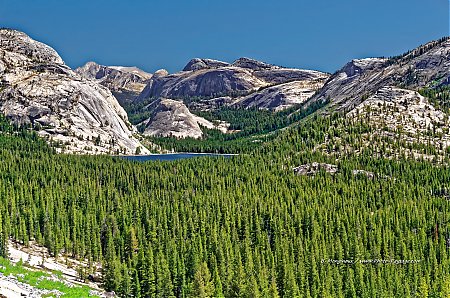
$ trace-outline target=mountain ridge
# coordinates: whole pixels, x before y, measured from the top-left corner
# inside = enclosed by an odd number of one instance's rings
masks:
[[[0,109],[9,119],[19,124],[38,124],[42,136],[65,143],[72,151],[84,152],[80,146],[93,147],[95,151],[105,152],[113,150],[117,137],[122,143],[121,148],[129,153],[142,145],[132,136],[138,132],[128,122],[127,114],[121,106],[137,103],[146,104],[137,112],[145,111],[149,116],[133,123],[140,126],[145,135],[202,138],[203,133],[199,125],[225,132],[224,126],[211,124],[217,120],[224,121],[207,115],[208,120],[194,114],[224,109],[258,109],[276,112],[298,107],[300,113],[312,105],[327,104],[320,113],[344,112],[349,116],[369,99],[388,104],[403,92],[409,93],[404,100],[420,99],[408,91],[416,92],[426,88],[446,87],[450,81],[450,42],[448,37],[433,41],[400,55],[389,58],[368,58],[351,60],[332,75],[312,70],[286,68],[243,57],[230,63],[212,59],[192,58],[180,72],[171,74],[162,69],[150,74],[135,67],[115,66],[103,66],[91,61],[73,71],[63,61],[55,50],[28,37],[25,33],[3,29],[0,41],[2,56],[0,64],[1,83],[0,98],[2,104]],[[121,99],[120,106],[114,95]],[[407,126],[411,123],[401,122]]]
[[[286,68],[269,64],[249,58],[240,58],[231,63],[223,62],[218,60],[198,58],[194,58],[189,61],[182,71],[172,74],[165,73],[152,78],[139,96],[138,100],[154,97],[155,98],[162,97],[166,98],[179,99],[194,97],[206,99],[211,99],[224,96],[239,97],[254,92],[258,92],[258,89],[277,85],[294,81],[323,80],[327,78],[328,74],[317,71],[309,70]]]
[[[440,80],[445,79],[448,85],[450,70],[450,63],[449,59],[450,51],[450,39],[447,37],[420,46],[401,55],[389,58],[370,58],[351,61],[331,76],[319,92],[307,102],[321,101],[327,98],[333,99],[331,106],[337,105],[339,109],[339,104],[343,102],[342,107],[348,109],[355,106],[361,102],[363,98],[374,94],[375,92],[383,87],[393,85],[401,85],[407,89],[417,90],[426,86],[435,80]],[[436,85],[445,84],[441,82]]]
[[[149,80],[152,78],[153,74],[148,73],[136,67],[112,66],[104,66],[91,61],[82,66],[75,69],[75,72],[88,79],[94,80],[106,87],[113,93],[122,105],[132,101],[140,94]]]
[[[133,135],[136,131],[128,121],[128,117],[126,113],[109,90],[93,81],[84,79],[67,66],[55,50],[48,46],[32,39],[23,32],[10,29],[1,29],[0,34],[0,111],[16,124],[23,125],[33,125],[40,135],[52,142],[59,142],[62,146],[59,150],[66,152],[95,154],[106,153],[134,154],[139,147],[142,153],[149,152]]]

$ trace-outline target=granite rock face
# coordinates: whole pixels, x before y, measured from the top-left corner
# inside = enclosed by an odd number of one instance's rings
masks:
[[[154,113],[144,122],[147,128],[145,134],[150,135],[185,137],[198,138],[202,136],[201,130],[196,123],[195,116],[188,110],[199,111],[212,111],[227,107],[268,109],[274,111],[282,110],[304,102],[323,86],[329,75],[318,71],[285,68],[246,58],[241,58],[231,63],[216,60],[195,58],[188,62],[182,71],[170,75],[164,70],[157,71],[149,81],[137,100],[150,102],[150,105],[161,105],[165,110]],[[176,101],[171,103],[169,109],[165,97]],[[223,124],[219,129],[224,130]],[[163,122],[162,117],[167,117]]]
[[[293,168],[293,170],[296,175],[305,176],[313,176],[317,174],[321,171],[328,173],[333,175],[337,173],[339,169],[338,166],[330,164],[313,162],[314,163],[306,164]]]
[[[254,72],[255,76],[267,82],[273,86],[274,85],[282,84],[295,81],[310,82],[321,81],[319,82],[325,83],[325,80],[328,79],[329,75],[318,71],[297,69],[279,68],[271,68],[273,69],[259,70]]]
[[[450,135],[449,131],[450,123],[446,106],[446,91],[450,82],[450,38],[442,38],[419,47],[402,55],[388,59],[382,58],[371,58],[351,61],[329,79],[321,90],[308,100],[304,105],[320,102],[330,102],[318,113],[327,115],[338,111],[347,118],[348,123],[358,125],[363,122],[369,129],[365,132],[361,132],[359,144],[345,141],[342,137],[332,136],[316,148],[323,152],[340,155],[350,152],[359,154],[366,148],[370,148],[377,156],[376,148],[383,148],[381,157],[386,158],[397,158],[401,156],[405,156],[417,159],[432,160],[439,163],[443,161],[450,144]],[[337,144],[344,151],[324,149],[331,144]],[[432,100],[422,95],[431,93],[432,89],[437,96]],[[424,88],[428,92],[422,92]]]
[[[319,79],[314,80],[310,80],[296,81],[285,83],[270,87],[268,87],[262,90],[240,98],[233,102],[232,106],[248,108],[269,109],[267,110],[279,111],[293,106],[299,104],[301,104],[308,100],[323,84],[323,80]]]
[[[366,99],[374,94],[379,90],[385,87],[392,86],[399,86],[406,89],[417,90],[424,87],[434,87],[442,85],[448,85],[450,82],[450,40],[445,38],[440,40],[431,42],[415,49],[403,55],[389,59],[379,58],[371,58],[351,61],[329,79],[321,90],[315,96],[310,99],[309,103],[318,101],[331,100],[331,107],[335,107],[339,110],[343,110],[350,111]]]
[[[167,99],[162,99],[153,103],[155,107],[151,116],[144,124],[145,126],[144,135],[152,136],[167,137],[186,138],[188,137],[197,139],[202,137],[203,133],[201,127],[212,129],[218,129],[223,132],[227,132],[227,125],[223,123],[219,124],[215,124],[201,117],[192,114],[182,101]]]
[[[201,59],[197,58],[191,60],[182,71],[174,74],[161,73],[152,77],[139,97],[139,100],[150,98],[168,98],[184,100],[189,107],[202,107],[205,111],[217,108],[217,98],[233,98],[229,104],[233,106],[233,100],[244,108],[257,107],[279,110],[289,107],[296,103],[302,102],[324,84],[329,75],[318,71],[285,68],[246,58],[240,58],[231,64],[211,59]],[[296,82],[297,93],[289,92],[290,96],[275,97],[270,98],[270,94],[262,90],[269,87],[273,90],[280,88],[277,94],[283,94],[291,87],[282,85],[291,82]],[[252,102],[252,99],[264,97],[263,102]],[[261,90],[263,95],[257,95]],[[304,90],[302,94],[299,89]],[[291,98],[298,95],[298,98]],[[209,101],[212,105],[208,106]]]
[[[227,66],[226,67],[201,69],[192,71],[186,71],[164,76],[154,76],[147,85],[138,98],[143,99],[152,97],[157,98],[173,98],[177,99],[192,98],[210,98],[228,95],[244,94],[251,90],[267,85],[266,82],[252,75],[251,70]]]
[[[442,130],[442,128],[450,125],[444,112],[436,108],[424,97],[414,91],[391,86],[387,86],[382,88],[360,104],[354,109],[347,114],[347,117],[353,118],[360,117],[365,117],[369,118],[371,122],[378,123],[382,123],[384,127],[394,130],[400,126],[406,131],[415,135],[419,132],[425,132],[429,129]]]
[[[88,62],[83,66],[76,69],[75,72],[84,77],[90,79],[95,80],[102,85],[108,88],[115,96],[121,104],[127,103],[133,101],[142,91],[153,75],[135,67],[111,66],[106,66],[100,65],[94,62]]]
[[[60,143],[64,146],[58,150],[71,153],[95,154],[106,153],[134,154],[139,146],[142,154],[149,153],[134,136],[135,130],[129,122],[126,113],[109,90],[93,80],[85,79],[66,66],[57,52],[48,46],[32,39],[24,33],[15,30],[5,29],[0,29],[0,111],[17,124],[32,124],[38,131],[39,135],[51,141]]]
[[[249,69],[254,70],[259,70],[270,69],[277,68],[274,65],[263,62],[253,59],[245,57],[243,57],[238,59],[232,63],[232,66],[236,67]]]
[[[183,71],[195,71],[203,69],[207,69],[223,67],[230,66],[229,63],[211,59],[206,59],[194,58],[184,67]]]

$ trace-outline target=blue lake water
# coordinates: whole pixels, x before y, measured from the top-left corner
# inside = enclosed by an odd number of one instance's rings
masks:
[[[234,154],[224,154],[202,153],[174,153],[172,154],[155,154],[139,156],[123,156],[122,158],[134,161],[139,161],[143,162],[148,161],[170,161],[182,159],[202,157],[223,157],[228,158],[233,156],[237,156]]]

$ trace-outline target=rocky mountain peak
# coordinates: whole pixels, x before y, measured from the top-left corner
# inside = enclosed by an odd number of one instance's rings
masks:
[[[243,57],[238,59],[232,63],[232,66],[243,68],[247,68],[253,70],[258,70],[269,69],[278,68],[276,66],[250,58]]]
[[[275,110],[285,109],[297,104],[302,103],[323,86],[330,74],[317,71],[287,68],[275,66],[249,58],[240,58],[232,64],[216,60],[195,58],[188,63],[183,71],[168,75],[159,75],[155,73],[139,96],[139,100],[151,98],[168,98],[181,100],[193,98],[187,102],[189,109],[193,106],[208,110],[218,108],[220,102],[246,108],[254,107]],[[227,97],[227,101],[214,100]]]
[[[390,59],[392,63],[403,63],[407,62],[412,59],[422,56],[426,57],[435,56],[442,56],[446,54],[450,49],[450,37],[445,37],[438,40],[435,40],[427,43],[396,57],[393,57]]]
[[[91,61],[92,62],[88,62],[83,66],[78,68],[74,71],[87,78],[94,79],[114,79],[120,77],[126,77],[127,81],[140,81],[143,83],[151,78],[152,74],[146,72],[136,67],[114,66],[107,66],[101,65]]]
[[[450,41],[447,37],[439,40],[428,43],[404,54],[387,59],[383,58],[374,58],[355,60],[348,63],[328,80],[324,86],[309,102],[322,101],[327,99],[331,100],[331,105],[342,110],[350,110],[378,91],[387,86],[400,86],[405,89],[416,90],[426,87],[434,87],[448,84],[450,81]]]
[[[123,103],[131,101],[144,89],[149,79],[151,79],[152,75],[136,67],[112,66],[108,66],[100,65],[94,62],[87,62],[84,66],[80,67],[75,70],[78,74],[85,78],[98,81],[97,82],[111,90],[120,102]]]
[[[64,64],[62,59],[55,50],[47,45],[40,42],[34,40],[24,33],[16,30],[10,29],[0,29],[0,48],[5,51],[13,52],[24,56],[36,63],[36,62],[43,63],[49,63]]]
[[[195,71],[203,69],[207,69],[223,67],[229,66],[231,64],[224,62],[220,61],[211,59],[207,59],[195,58],[191,60],[190,60],[186,66],[184,67],[183,71]]]
[[[367,58],[363,59],[355,59],[346,64],[342,69],[341,72],[345,73],[348,77],[352,77],[356,75],[359,75],[366,71],[371,70],[373,70],[379,67],[382,67],[387,60],[388,59],[380,58]]]
[[[156,71],[153,75],[153,77],[164,77],[170,74],[169,73],[166,69],[160,69]]]
[[[109,68],[117,71],[134,75],[138,76],[143,79],[146,80],[150,79],[152,76],[153,75],[142,70],[137,67],[133,66],[129,67],[130,66],[108,66]]]
[[[80,67],[75,70],[78,74],[79,74],[87,78],[92,79],[98,79],[102,77],[97,77],[97,75],[102,66],[96,63],[96,62],[91,61]]]

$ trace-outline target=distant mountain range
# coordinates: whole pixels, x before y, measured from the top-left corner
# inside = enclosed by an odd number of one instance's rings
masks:
[[[318,71],[286,68],[246,58],[241,58],[231,63],[208,59],[194,58],[181,71],[170,75],[165,69],[151,74],[134,67],[104,66],[90,62],[74,71],[67,66],[53,49],[30,38],[24,33],[8,29],[0,29],[0,111],[15,123],[33,125],[41,136],[65,146],[66,152],[90,153],[148,153],[139,140],[140,136],[134,126],[128,121],[128,117],[133,117],[133,124],[139,126],[142,135],[184,138],[203,138],[203,127],[219,130],[226,134],[229,124],[200,117],[195,113],[225,109],[262,109],[276,112],[288,109],[302,109],[318,103],[326,105],[317,113],[328,114],[336,111],[355,118],[363,117],[372,125],[383,123],[384,129],[402,126],[414,132],[419,132],[434,127],[442,130],[442,140],[433,140],[441,146],[448,146],[448,116],[445,110],[417,92],[426,89],[436,90],[448,86],[450,75],[450,41],[446,38],[428,43],[400,56],[389,58],[373,58],[354,60],[332,75]],[[126,114],[125,110],[134,112]]]
[[[98,82],[112,91],[122,104],[126,105],[132,102],[149,102],[142,108],[147,110],[151,117],[142,121],[141,125],[145,126],[142,134],[153,136],[168,136],[201,138],[203,134],[201,127],[216,128],[226,132],[226,124],[221,123],[215,125],[209,121],[191,113],[191,109],[198,111],[216,110],[223,107],[268,109],[274,111],[279,111],[304,102],[322,87],[329,75],[318,71],[285,68],[246,58],[241,58],[231,63],[208,59],[195,58],[188,62],[182,71],[170,75],[166,70],[160,70],[151,75],[132,67],[133,72],[125,71],[131,68],[123,68],[102,66],[90,62],[75,71],[88,79],[94,79]],[[160,99],[168,99],[179,102],[175,105],[158,106],[167,102]]]
[[[289,107],[307,98],[320,88],[328,77],[328,74],[316,71],[283,68],[246,58],[241,58],[230,64],[219,61],[207,59],[192,59],[182,71],[174,74],[161,75],[153,76],[138,98],[140,100],[153,97],[158,98],[162,97],[176,99],[194,98],[208,106],[208,102],[217,98],[229,97],[231,105],[238,105],[245,108],[252,106],[260,108],[268,108],[274,110]],[[279,86],[277,96],[265,96],[264,88]],[[292,82],[297,82],[288,88],[284,85]]]

